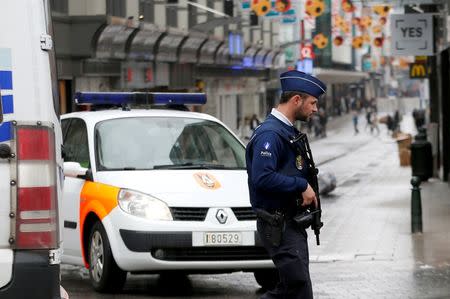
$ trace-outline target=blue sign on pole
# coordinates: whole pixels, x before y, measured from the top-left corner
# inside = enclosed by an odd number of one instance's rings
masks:
[[[296,69],[299,71],[301,71],[308,74],[312,74],[313,70],[313,59],[305,59],[301,60],[298,60],[297,62]]]

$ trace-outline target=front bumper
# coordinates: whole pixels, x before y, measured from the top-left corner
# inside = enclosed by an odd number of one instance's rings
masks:
[[[220,246],[216,247],[206,246],[193,247],[192,232],[153,232],[131,231],[122,229],[120,232],[121,237],[126,247],[133,252],[150,252],[153,259],[168,261],[237,261],[244,260],[251,261],[266,260],[270,259],[266,251],[262,246],[257,233],[255,233],[255,246]]]
[[[132,272],[152,272],[182,270],[189,272],[220,272],[245,271],[275,267],[259,239],[254,221],[230,221],[225,226],[206,219],[202,222],[180,221],[163,222],[159,221],[151,222],[124,213],[116,208],[113,212],[102,220],[109,238],[113,255],[116,262],[121,269]],[[205,246],[199,242],[199,236],[206,232],[241,232],[243,237],[243,245],[211,246]],[[118,223],[125,224],[119,227]]]

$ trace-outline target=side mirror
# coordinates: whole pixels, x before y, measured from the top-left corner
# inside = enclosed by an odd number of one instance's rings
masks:
[[[76,162],[64,162],[63,166],[64,168],[64,175],[68,177],[79,178],[86,179],[86,174],[88,170],[87,168],[81,167],[80,163]]]

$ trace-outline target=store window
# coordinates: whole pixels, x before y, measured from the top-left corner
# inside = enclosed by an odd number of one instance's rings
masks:
[[[141,0],[139,3],[139,15],[142,16],[144,21],[150,23],[154,23],[155,15],[155,8],[154,1],[145,0]]]
[[[106,10],[108,15],[120,17],[125,17],[126,15],[126,1],[124,0],[106,0]]]
[[[177,18],[178,20],[177,10],[177,6],[175,5],[167,5],[166,8],[166,25],[172,27],[177,27],[178,25]]]

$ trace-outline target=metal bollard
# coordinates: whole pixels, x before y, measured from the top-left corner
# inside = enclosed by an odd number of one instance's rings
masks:
[[[419,186],[421,182],[420,178],[416,176],[415,176],[411,178],[411,183],[413,187],[412,189],[411,200],[411,223],[412,233],[422,233],[422,215],[421,196],[420,192],[421,188]]]

